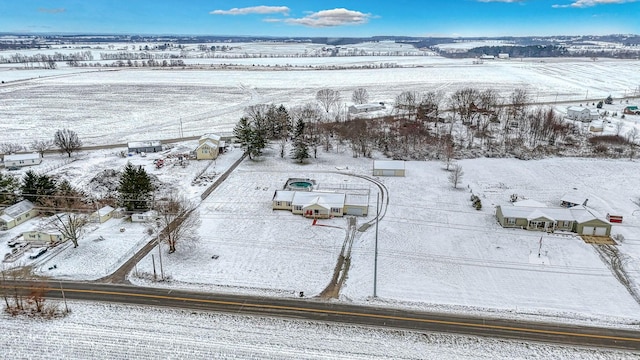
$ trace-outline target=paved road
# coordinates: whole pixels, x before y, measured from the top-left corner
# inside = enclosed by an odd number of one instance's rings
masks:
[[[127,285],[74,282],[52,282],[38,283],[45,287],[47,297],[60,298],[62,288],[67,299],[95,301],[156,306],[175,308],[183,308],[239,314],[285,317],[289,318],[421,331],[451,333],[499,338],[507,338],[530,342],[540,342],[579,346],[610,348],[629,350],[640,353],[640,330],[628,330],[553,324],[538,322],[498,319],[406,310],[359,306],[350,304],[321,301],[317,299],[288,299],[219,294],[131,286]],[[16,288],[28,291],[33,283],[25,281],[12,282],[8,280],[1,286],[10,289],[11,294]]]

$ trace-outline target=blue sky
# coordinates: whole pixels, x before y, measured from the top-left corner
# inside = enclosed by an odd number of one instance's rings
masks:
[[[417,0],[326,0],[318,1],[292,0],[272,1],[164,0],[0,0],[0,32],[102,33],[135,34],[257,35],[276,36],[366,36],[389,35],[424,36],[459,36],[592,35],[640,33],[640,0],[453,0],[439,1]]]

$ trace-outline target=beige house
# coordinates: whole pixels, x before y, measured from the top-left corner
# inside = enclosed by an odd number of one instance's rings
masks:
[[[34,206],[29,200],[24,200],[3,210],[0,216],[0,230],[7,230],[12,228],[36,216],[38,213]]]
[[[580,235],[601,236],[610,236],[611,232],[611,224],[593,210],[582,205],[576,206],[569,208],[553,208],[533,206],[519,206],[507,205],[507,206],[496,206],[496,217],[501,226],[508,228],[519,228],[528,230],[549,231],[563,231],[574,232]]]
[[[367,216],[368,212],[368,195],[349,195],[337,192],[294,191],[286,190],[277,190],[274,194],[272,201],[272,210],[287,210],[295,214],[301,215],[310,218],[320,218],[341,217],[345,215],[354,215]]]
[[[113,207],[109,206],[105,206],[90,215],[90,221],[94,222],[103,223],[112,218],[114,214],[115,209]]]
[[[25,241],[33,246],[44,246],[48,244],[65,242],[66,238],[62,234],[62,233],[56,230],[34,230],[34,231],[23,232],[23,238]]]
[[[199,139],[199,143],[195,151],[197,160],[215,160],[218,156],[225,145],[225,143],[218,134],[205,134]]]

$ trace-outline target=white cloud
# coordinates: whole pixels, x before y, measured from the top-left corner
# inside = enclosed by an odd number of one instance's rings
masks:
[[[38,12],[50,14],[57,14],[65,12],[67,10],[64,8],[38,8]]]
[[[358,25],[367,23],[372,16],[371,14],[366,14],[358,11],[350,10],[343,8],[337,8],[335,9],[318,11],[318,12],[308,14],[307,16],[300,18],[291,18],[282,20],[287,23],[296,24],[311,27],[331,27],[347,25]],[[275,19],[270,19],[271,22],[275,22]]]
[[[286,15],[289,13],[290,9],[285,6],[256,6],[252,7],[238,8],[234,8],[227,10],[215,10],[210,12],[210,14],[217,15],[236,15],[259,14],[269,14],[280,13]]]
[[[637,2],[639,0],[577,0],[572,3],[564,5],[556,4],[552,5],[553,8],[566,8],[570,7],[577,8],[582,8],[591,7],[604,4],[617,4]]]

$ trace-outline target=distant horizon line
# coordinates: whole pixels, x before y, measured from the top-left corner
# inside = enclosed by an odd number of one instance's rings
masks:
[[[282,39],[322,39],[326,38],[337,39],[359,39],[392,38],[425,39],[442,38],[465,39],[493,39],[516,38],[530,38],[534,37],[543,38],[566,37],[593,37],[624,36],[631,37],[640,36],[640,34],[628,33],[615,33],[600,35],[591,34],[571,35],[566,34],[546,35],[502,35],[488,36],[484,35],[470,36],[422,35],[418,36],[406,35],[381,35],[359,36],[296,36],[274,35],[234,35],[226,34],[222,35],[204,34],[155,33],[135,33],[79,32],[26,32],[0,31],[0,36],[14,35],[19,36],[99,36],[107,37],[110,36],[153,36],[157,37],[161,36],[176,37],[214,37],[259,38]]]

